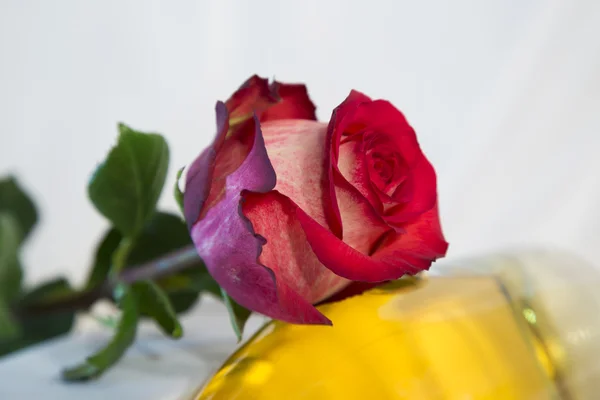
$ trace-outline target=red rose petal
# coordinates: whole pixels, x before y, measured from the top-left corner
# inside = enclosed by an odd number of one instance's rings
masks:
[[[407,273],[415,273],[420,271],[409,264],[399,260],[392,264],[376,260],[369,256],[364,254],[345,243],[328,230],[324,228],[299,208],[296,213],[313,251],[321,263],[338,275],[350,280],[368,282],[381,282],[398,278]]]
[[[251,118],[255,113],[259,118],[264,110],[278,102],[279,98],[277,94],[269,85],[268,80],[254,75],[241,85],[235,93],[227,100],[226,105],[229,112],[229,117],[233,120]]]
[[[342,240],[352,248],[364,254],[369,254],[373,246],[380,236],[390,229],[366,198],[352,185],[344,179],[340,172],[334,170],[333,178],[336,196],[340,211],[341,220],[343,228],[343,235]]]
[[[386,211],[386,215],[384,218],[387,222],[394,225],[403,224],[414,219],[423,213],[433,208],[437,202],[436,177],[435,170],[428,160],[423,156],[418,163],[413,166],[408,175],[407,180],[400,189],[410,190],[410,201],[406,203],[400,204]],[[399,197],[407,195],[401,192],[394,194]]]
[[[433,260],[443,257],[446,253],[448,248],[448,244],[444,239],[439,221],[438,208],[436,204],[430,210],[422,214],[415,220],[409,223],[402,225],[403,232],[392,232],[373,254],[373,259],[389,263],[393,263],[400,259],[406,262],[417,269],[423,270],[429,268]]]
[[[255,113],[261,122],[284,119],[301,119],[316,120],[315,110],[316,108],[310,99],[306,86],[302,84],[285,84],[276,81],[270,84],[267,79],[254,75],[245,82],[230,98],[226,103],[231,119],[236,121],[251,117]]]
[[[296,216],[297,205],[288,198],[277,191],[272,191],[262,194],[247,193],[243,195],[242,212],[252,224],[255,233],[265,238],[266,242],[262,249],[259,259],[260,263],[272,270],[279,288],[282,285],[287,285],[285,292],[293,291],[308,304],[313,304],[329,296],[348,284],[347,280],[336,275],[322,265],[311,249],[303,230]],[[291,303],[279,290],[279,301],[284,304]],[[283,307],[289,308],[289,304]]]
[[[448,245],[443,238],[440,227],[436,206],[433,209],[422,215],[414,222],[405,226],[405,232],[390,232],[390,237],[370,256],[364,254],[340,240],[327,230],[323,228],[299,208],[297,212],[299,220],[305,232],[308,241],[316,256],[324,265],[335,273],[343,277],[354,281],[375,282],[397,279],[406,274],[413,274],[428,269],[434,260],[445,255]]]
[[[364,196],[380,215],[384,212],[380,199],[373,189],[370,180],[371,179],[365,153],[365,149],[361,139],[344,142],[340,147],[338,154],[338,168],[343,177]]]
[[[414,130],[408,123],[403,114],[388,101],[380,100],[360,104],[351,115],[351,121],[346,123],[358,126],[367,126],[370,131],[385,136],[385,139],[393,141],[395,145],[389,149],[399,152],[406,163],[410,166],[416,161],[418,161],[422,155]]]
[[[361,294],[368,290],[372,289],[382,284],[381,282],[359,282],[355,281],[350,283],[350,284],[326,299],[319,303],[318,305],[331,303],[340,301],[345,299],[351,297]]]
[[[339,149],[341,142],[341,137],[344,132],[346,116],[364,102],[369,102],[370,98],[359,92],[353,90],[342,104],[340,104],[333,112],[327,130],[327,137],[325,143],[325,156],[323,160],[323,167],[326,172],[324,176],[323,204],[331,204],[331,207],[325,210],[325,215],[328,225],[336,237],[341,238],[343,231],[340,212],[336,196],[333,172],[337,168]]]
[[[268,108],[260,117],[261,122],[285,119],[297,119],[316,120],[316,116],[315,112],[316,108],[309,97],[306,86],[302,84],[285,84],[274,81],[270,87],[273,93],[277,93],[280,99],[276,104]]]

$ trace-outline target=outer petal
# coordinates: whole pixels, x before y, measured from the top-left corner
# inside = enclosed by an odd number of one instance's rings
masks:
[[[184,213],[189,229],[198,220],[211,190],[217,156],[223,145],[229,127],[228,122],[228,114],[224,103],[218,102],[216,106],[217,134],[211,146],[207,147],[195,161],[191,165],[186,176],[186,183],[184,199]]]
[[[287,197],[276,191],[272,191],[264,194],[245,194],[242,207],[243,213],[251,222],[255,232],[266,239],[259,261],[273,271],[279,288],[286,286],[284,290],[279,289],[280,302],[291,304],[282,294],[292,291],[301,297],[308,305],[313,304],[329,296],[348,284],[347,280],[336,275],[322,265],[313,252],[307,240],[303,230],[296,216],[297,206]]]
[[[231,119],[237,121],[252,118],[253,114],[260,116],[262,112],[279,101],[279,96],[269,85],[268,80],[254,75],[247,80],[227,101],[226,104]]]
[[[199,219],[203,218],[207,210],[220,201],[224,195],[225,179],[234,171],[238,169],[252,148],[254,141],[254,129],[237,130],[235,135],[228,135],[229,129],[229,118],[225,104],[218,102],[216,106],[217,124],[217,135],[212,145],[207,148],[191,165],[186,178],[186,194],[184,198],[184,214],[189,228]]]
[[[330,232],[324,229],[306,214],[299,211],[298,216],[312,249],[321,262],[335,273],[350,280],[368,282],[379,282],[396,279],[405,274],[414,274],[429,267],[434,260],[444,255],[448,246],[441,234],[436,206],[430,211],[424,214],[412,224],[406,226],[404,233],[391,232],[389,237],[385,236],[382,245],[375,250],[373,256],[366,255],[354,249],[345,243],[340,241]]]
[[[255,113],[261,122],[283,119],[301,119],[316,120],[315,107],[309,97],[306,86],[301,84],[285,84],[276,81],[269,84],[267,79],[254,75],[245,82],[230,98],[226,103],[233,126],[251,118]]]
[[[373,258],[377,260],[392,263],[396,260],[401,259],[408,263],[412,266],[421,270],[429,268],[433,260],[443,257],[448,249],[448,245],[443,236],[440,226],[437,203],[430,210],[422,214],[415,220],[407,224],[402,224],[403,232],[395,232],[391,233],[383,240],[381,246],[373,253]]]
[[[306,86],[302,84],[285,84],[275,81],[271,86],[271,90],[279,95],[280,99],[277,104],[273,105],[264,112],[260,118],[261,122],[284,119],[299,119],[316,120],[316,116],[315,112],[316,108],[310,99]]]
[[[382,282],[363,282],[353,281],[347,286],[342,289],[338,292],[320,302],[319,305],[324,304],[336,302],[364,293],[366,291],[378,286],[382,284]]]
[[[198,252],[205,262],[210,273],[232,298],[245,307],[277,319],[297,323],[331,323],[328,319],[282,282],[276,283],[273,272],[258,261],[265,239],[254,233],[251,223],[242,215],[240,203],[243,191],[248,191],[262,193],[267,192],[275,186],[276,177],[268,158],[258,122],[256,119],[253,147],[239,167],[226,177],[221,198],[213,207],[207,209],[205,215],[192,226],[191,235]],[[204,194],[210,173],[205,173],[202,179],[196,177],[189,180],[184,197],[186,205],[186,218],[196,214],[192,208],[203,203],[190,197],[197,193]],[[221,129],[212,148],[217,150],[222,143],[223,129],[220,125]],[[204,183],[204,187],[199,190],[193,189],[194,183]],[[204,164],[214,156],[200,156]]]
[[[286,84],[275,82],[269,85],[268,80],[254,75],[247,80],[227,101],[225,106],[218,102],[217,109],[217,138],[190,167],[186,180],[187,184],[194,193],[188,196],[188,205],[184,206],[187,222],[191,225],[205,214],[206,210],[218,202],[224,194],[225,178],[239,167],[252,147],[254,139],[254,129],[253,114],[258,115],[260,120],[293,119],[315,119],[315,107],[308,96],[306,86],[298,84]]]
[[[401,260],[395,264],[390,264],[380,261],[375,260],[371,257],[360,252],[337,238],[334,234],[317,223],[299,208],[298,213],[298,218],[301,224],[313,251],[321,263],[338,275],[353,281],[376,282],[380,282],[399,278],[406,273],[416,273],[418,270],[405,263],[404,265],[396,265],[402,262]]]

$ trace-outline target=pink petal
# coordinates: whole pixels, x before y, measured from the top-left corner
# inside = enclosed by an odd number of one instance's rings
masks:
[[[267,155],[258,121],[255,119],[255,129],[253,147],[239,167],[225,178],[223,194],[213,207],[208,208],[203,218],[193,223],[190,233],[198,252],[213,277],[235,301],[245,307],[273,318],[296,323],[308,323],[327,324],[331,322],[299,295],[289,288],[286,282],[276,282],[274,273],[258,261],[265,239],[254,233],[251,222],[241,213],[242,192],[266,193],[275,186],[276,177]],[[224,133],[226,129],[227,114],[224,106],[221,102],[217,107],[218,124],[219,132],[211,150],[204,152],[196,166],[193,176],[188,179],[184,200],[186,212],[186,219],[194,221],[203,205],[206,197],[206,187],[211,175],[210,161],[216,158],[213,153],[222,146]],[[208,172],[201,170],[200,165],[208,166]]]
[[[245,194],[242,206],[243,213],[251,222],[255,232],[266,239],[266,243],[263,248],[259,258],[259,262],[273,271],[278,286],[283,285],[287,286],[286,292],[293,291],[308,304],[313,304],[329,296],[348,284],[347,280],[335,275],[321,264],[311,249],[303,230],[296,216],[297,205],[288,198],[277,191],[273,191],[263,194]],[[279,291],[279,299],[281,303],[290,303]]]
[[[339,105],[333,112],[327,128],[327,137],[325,141],[325,150],[324,167],[326,171],[323,184],[324,189],[323,196],[324,203],[329,204],[333,206],[325,212],[325,217],[332,232],[340,239],[343,231],[340,212],[336,196],[336,192],[333,173],[337,168],[338,158],[338,154],[341,143],[341,137],[348,125],[346,116],[352,113],[361,103],[370,101],[370,98],[359,92],[353,90],[342,104]]]
[[[378,196],[373,189],[367,163],[365,156],[365,149],[362,140],[351,140],[340,145],[338,156],[338,162],[337,166],[343,177],[365,197],[369,202],[379,213],[383,213],[383,208]]]
[[[263,123],[262,130],[270,160],[277,175],[277,184],[275,189],[290,199],[314,220],[324,227],[329,227],[327,215],[332,213],[333,203],[327,202],[329,192],[326,187],[324,177],[328,175],[330,167],[326,169],[323,160],[324,143],[327,134],[325,124],[309,121],[287,120]],[[367,254],[376,240],[386,231],[390,229],[373,209],[369,202],[361,195],[359,191],[346,181],[338,171],[332,181],[337,208],[340,214],[339,220],[343,227],[343,240],[355,249]]]
[[[343,241],[352,248],[364,254],[369,254],[377,240],[390,228],[376,211],[367,199],[337,171],[333,171],[333,180],[337,201],[339,206],[341,221],[343,228]]]
[[[328,226],[327,214],[332,212],[334,205],[329,198],[329,192],[325,188],[324,181],[329,169],[324,163],[324,147],[327,131],[327,125],[316,122],[304,120],[283,120],[263,123],[261,126],[269,158],[277,175],[277,184],[275,189],[292,200],[314,219],[324,226]]]

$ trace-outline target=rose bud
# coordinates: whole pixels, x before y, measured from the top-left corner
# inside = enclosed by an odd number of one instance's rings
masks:
[[[196,248],[214,278],[234,300],[247,308],[273,318],[294,323],[331,324],[329,320],[313,306],[357,281],[373,283],[395,279],[428,269],[433,261],[445,255],[448,246],[442,234],[438,215],[435,171],[420,149],[415,133],[401,113],[387,101],[374,100],[354,90],[334,111],[328,124],[316,122],[314,107],[304,85],[272,84],[254,75],[225,103],[216,103],[217,134],[211,146],[204,150],[189,168],[184,197],[185,216]]]

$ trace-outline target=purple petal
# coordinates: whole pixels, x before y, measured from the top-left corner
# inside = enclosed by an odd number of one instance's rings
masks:
[[[211,146],[207,147],[201,154],[192,164],[189,169],[187,174],[184,198],[184,215],[188,225],[188,230],[198,220],[205,202],[208,197],[211,185],[215,165],[216,155],[221,148],[226,137],[229,127],[229,117],[225,103],[218,101],[215,108],[216,114],[217,134]]]
[[[204,261],[210,273],[232,298],[244,307],[277,319],[298,323],[311,323],[330,324],[329,320],[304,299],[294,293],[286,295],[285,299],[279,298],[274,273],[258,261],[265,239],[255,233],[250,222],[241,211],[242,194],[247,191],[261,193],[265,193],[273,189],[276,183],[276,175],[268,157],[258,119],[254,117],[255,126],[253,146],[243,162],[234,172],[227,176],[224,188],[225,193],[218,203],[208,209],[202,218],[196,222],[192,222],[191,235],[199,254]],[[187,221],[195,221],[201,213],[200,211],[208,194],[215,156],[224,141],[223,125],[219,125],[221,107],[217,105],[218,134],[214,145],[203,153],[190,169],[190,173],[194,173],[187,181],[185,198],[199,196],[199,199],[191,198],[184,204]]]

